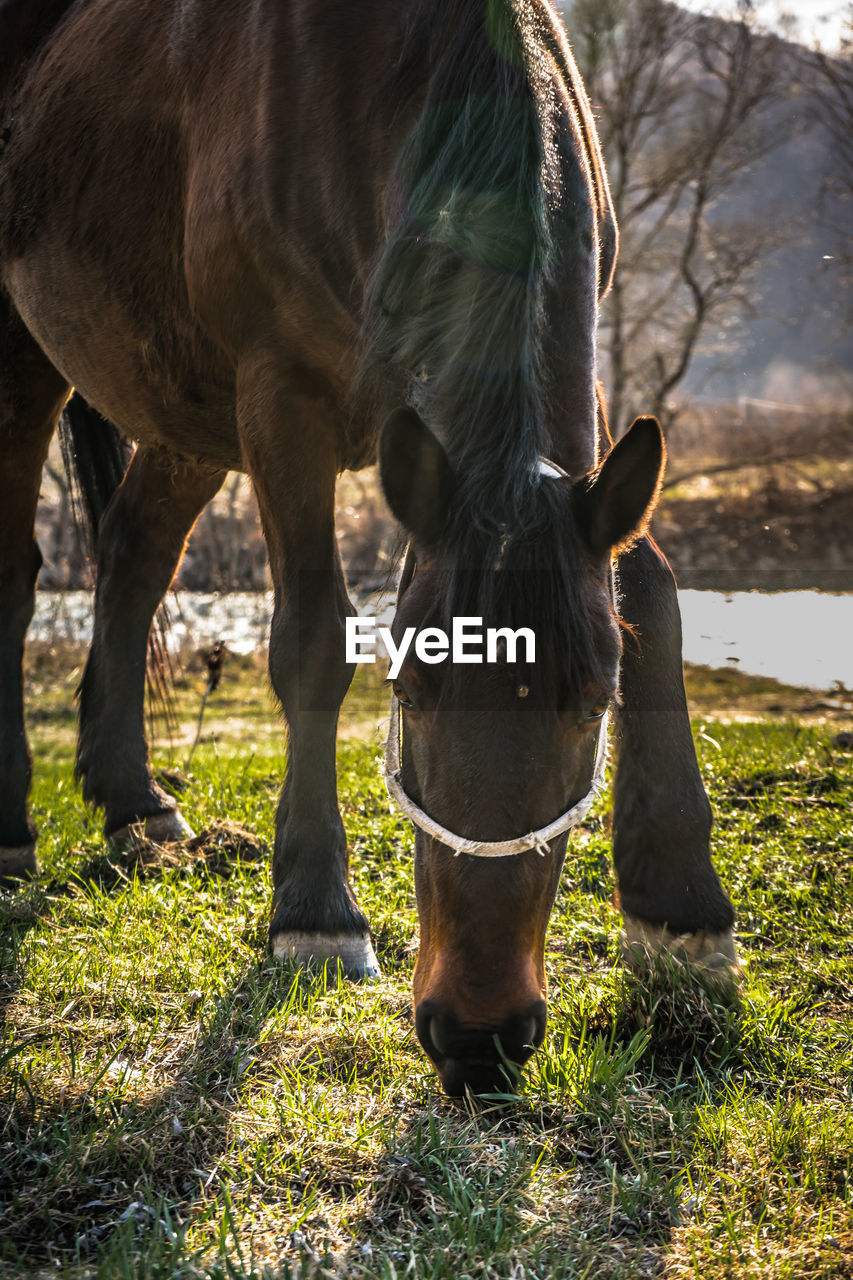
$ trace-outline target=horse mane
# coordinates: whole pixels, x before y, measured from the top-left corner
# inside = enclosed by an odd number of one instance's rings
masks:
[[[408,37],[393,73],[380,92],[388,103],[415,89],[418,63],[428,71],[426,91],[421,83],[419,113],[398,158],[396,177],[399,209],[375,267],[368,294],[367,317],[368,359],[403,379],[407,401],[442,442],[457,478],[457,509],[461,521],[493,531],[527,526],[532,516],[537,457],[547,449],[540,383],[545,277],[552,251],[548,209],[549,186],[556,181],[550,134],[549,80],[544,63],[552,37],[539,6],[529,0],[490,0],[482,5],[420,0],[410,23]]]
[[[436,624],[450,634],[454,617],[481,617],[483,627],[532,628],[536,638],[536,664],[528,668],[520,658],[508,673],[514,682],[532,685],[541,680],[556,706],[581,702],[585,687],[608,687],[612,677],[607,654],[599,648],[603,616],[593,616],[602,598],[590,589],[590,577],[608,567],[595,565],[577,523],[569,482],[549,480],[539,485],[535,521],[497,540],[489,532],[472,525],[456,533],[450,558],[440,562],[443,580],[437,587]],[[449,662],[441,693],[452,701],[469,680],[468,667]],[[622,626],[613,602],[609,613],[617,627]]]
[[[400,153],[396,173],[399,207],[371,279],[367,311],[368,359],[403,381],[407,401],[445,446],[456,480],[453,510],[436,562],[443,566],[435,607],[436,622],[449,631],[454,616],[480,616],[485,626],[534,627],[537,639],[536,670],[550,683],[563,684],[561,697],[575,697],[589,682],[607,683],[606,659],[593,640],[602,633],[591,616],[590,556],[575,522],[569,484],[540,480],[537,459],[547,452],[542,368],[548,275],[561,231],[551,211],[559,204],[561,176],[554,129],[553,74],[561,76],[574,94],[568,51],[555,30],[553,14],[537,0],[486,0],[481,4],[419,0],[398,64],[379,96],[400,111],[400,97],[419,95],[415,122]],[[450,666],[444,689],[450,698],[467,668]]]
[[[3,101],[22,65],[33,55],[76,0],[0,0],[0,104]]]

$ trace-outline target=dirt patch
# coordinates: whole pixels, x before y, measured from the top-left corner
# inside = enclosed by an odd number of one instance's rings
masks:
[[[815,589],[834,591],[853,591],[853,554],[850,531],[853,526],[853,488],[791,488],[764,477],[763,487],[749,490],[739,487],[722,488],[708,496],[664,496],[655,517],[652,530],[671,563],[681,588],[728,590],[764,590]]]
[[[786,684],[767,677],[749,675],[734,669],[685,664],[685,684],[691,718],[716,719],[726,721],[741,721],[765,719],[786,720],[794,718],[805,723],[832,726],[836,736],[842,738],[853,729],[853,692],[841,689],[825,693]],[[839,749],[847,749],[842,741],[837,744]]]
[[[185,874],[205,874],[228,878],[236,864],[248,862],[260,863],[269,861],[269,848],[253,831],[239,824],[227,821],[218,821],[187,841],[175,841],[161,844],[141,837],[125,850],[113,850],[90,861],[79,872],[77,878],[84,882],[95,881],[107,889],[120,882],[157,876],[169,869],[178,869]]]

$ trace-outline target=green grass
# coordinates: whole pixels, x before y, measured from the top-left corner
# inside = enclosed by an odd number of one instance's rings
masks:
[[[31,709],[42,876],[21,892],[0,894],[0,1276],[248,1278],[268,1276],[403,1277],[775,1277],[792,1280],[853,1275],[853,1074],[853,757],[832,748],[833,727],[787,722],[721,723],[704,713],[695,726],[702,768],[716,811],[716,863],[736,902],[746,971],[739,1002],[666,965],[642,983],[622,973],[604,804],[570,849],[549,937],[549,1036],[512,1097],[474,1108],[445,1100],[414,1036],[409,995],[416,943],[411,831],[388,807],[371,726],[385,698],[368,679],[358,687],[338,760],[356,892],[370,919],[385,978],[362,988],[267,957],[268,849],[283,764],[275,714],[255,665],[234,666],[210,706],[206,732],[182,785],[181,806],[196,829],[213,831],[180,861],[111,859],[71,780],[70,678],[36,670]],[[182,717],[191,725],[198,705],[198,675],[189,674],[180,692]],[[186,735],[156,760],[173,768],[186,758]],[[221,818],[255,835],[213,825]]]

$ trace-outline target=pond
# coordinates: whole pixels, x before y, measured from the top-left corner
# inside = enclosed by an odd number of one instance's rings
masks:
[[[831,594],[814,591],[717,593],[712,591],[686,590],[679,591],[684,636],[684,660],[714,666],[733,665],[743,672],[770,677],[791,684],[827,690],[839,684],[848,689],[853,687],[853,594]]]
[[[839,684],[848,689],[853,688],[853,594],[833,594],[814,591],[721,593],[712,591],[682,590],[679,595],[683,621],[685,661],[717,667],[731,665],[744,672],[771,677],[792,684],[827,690]],[[171,645],[203,647],[221,638],[233,652],[246,653],[265,645],[272,605],[271,594],[252,593],[212,594],[181,592],[168,598],[172,622]],[[63,593],[38,593],[36,611],[29,635],[38,639],[88,642],[91,637],[92,594],[79,591]],[[393,597],[375,594],[356,599],[359,612],[386,622],[393,613]]]

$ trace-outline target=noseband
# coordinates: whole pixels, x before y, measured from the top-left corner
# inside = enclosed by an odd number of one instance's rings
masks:
[[[588,794],[548,825],[513,839],[501,841],[481,841],[457,835],[433,819],[411,799],[402,786],[400,752],[400,724],[401,708],[392,692],[390,724],[385,756],[385,779],[388,793],[400,809],[412,822],[429,836],[455,851],[456,855],[464,853],[479,857],[504,857],[518,854],[534,849],[544,856],[548,851],[549,842],[578,824],[583,820],[603,786],[608,744],[607,714],[600,724],[593,777]]]
[[[454,850],[456,856],[463,853],[478,857],[506,857],[536,849],[542,857],[549,851],[549,842],[581,822],[589,811],[596,797],[603,787],[608,750],[608,717],[607,713],[600,724],[593,775],[589,790],[585,796],[548,825],[515,838],[502,841],[480,841],[458,835],[433,819],[411,799],[402,785],[400,748],[402,711],[397,698],[392,691],[389,728],[385,758],[385,782],[390,797],[410,820],[427,835]],[[397,606],[415,574],[415,556],[410,545],[407,550],[397,596]],[[550,477],[565,475],[551,463],[541,460],[540,474]]]

